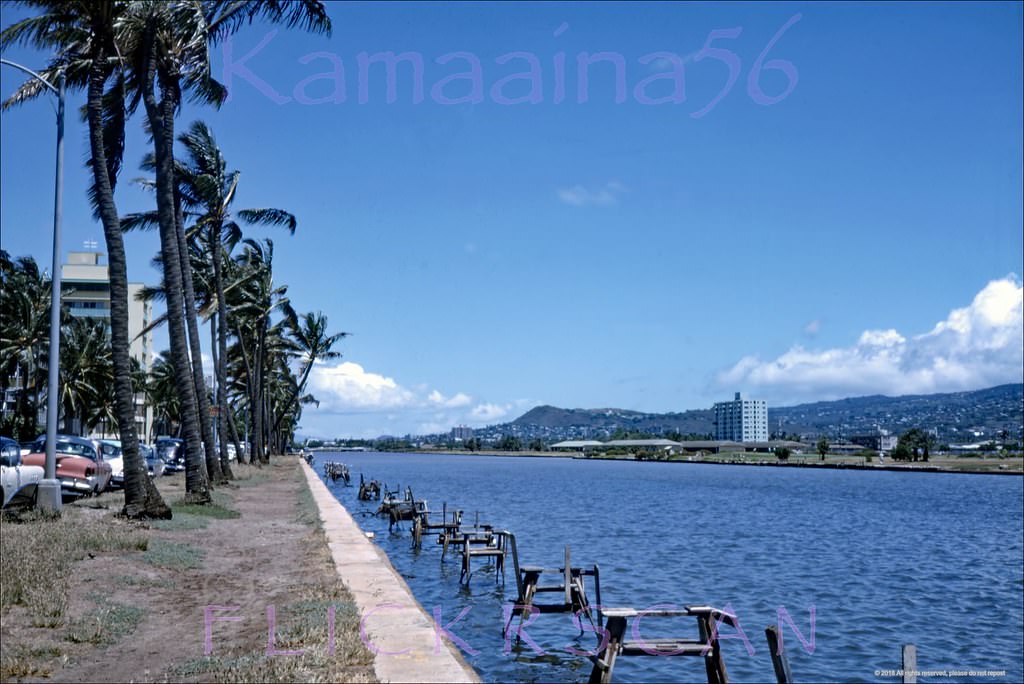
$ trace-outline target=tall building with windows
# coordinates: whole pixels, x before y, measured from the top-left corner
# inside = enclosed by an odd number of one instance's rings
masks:
[[[109,265],[101,262],[102,252],[95,251],[96,243],[87,242],[85,246],[88,251],[69,252],[67,262],[62,265],[61,278],[62,302],[73,316],[97,318],[107,321],[109,327],[110,311]],[[140,362],[142,369],[148,373],[153,363],[152,333],[140,334],[152,321],[152,303],[137,301],[136,296],[145,286],[141,283],[128,283],[128,294],[130,355]],[[153,419],[153,411],[141,393],[136,399],[136,424],[142,441],[149,440]]]
[[[714,403],[715,425],[715,439],[742,442],[768,441],[768,429],[767,406],[766,400],[741,399],[741,393],[737,392],[733,401]]]
[[[454,427],[451,431],[451,438],[456,441],[465,441],[474,438],[474,433],[473,429],[467,426],[461,425]]]

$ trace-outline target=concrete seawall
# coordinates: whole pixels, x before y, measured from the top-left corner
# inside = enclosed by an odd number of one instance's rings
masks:
[[[350,514],[336,499],[312,468],[302,461],[301,466],[318,509],[335,567],[340,578],[353,597],[360,615],[363,641],[374,653],[374,669],[376,677],[382,682],[480,682],[479,678],[451,643],[446,640],[431,618],[417,601],[403,578],[397,573],[383,551],[369,540]]]

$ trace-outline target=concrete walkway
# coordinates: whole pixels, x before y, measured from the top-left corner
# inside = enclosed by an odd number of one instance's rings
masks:
[[[360,615],[363,641],[375,654],[374,665],[375,676],[382,682],[480,682],[478,677],[427,614],[416,600],[405,581],[395,570],[383,551],[368,539],[349,513],[330,492],[318,475],[303,460],[302,465],[313,497],[319,509],[321,520],[338,575],[354,599]]]

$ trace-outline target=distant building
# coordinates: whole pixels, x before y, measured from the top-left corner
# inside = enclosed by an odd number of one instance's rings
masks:
[[[472,439],[474,436],[474,432],[472,428],[463,425],[461,426],[457,426],[452,429],[451,434],[452,439],[456,441],[466,441]]]
[[[104,319],[109,325],[110,313],[109,265],[100,263],[103,254],[97,251],[68,252],[68,262],[62,265],[61,274],[62,301],[72,316]],[[140,334],[152,321],[152,303],[137,301],[136,296],[145,286],[141,283],[128,283],[128,332],[130,343],[129,354],[140,362],[143,371],[148,372],[153,364],[152,333]],[[153,420],[153,411],[141,393],[136,397],[136,424],[140,438],[145,441],[150,438]],[[86,247],[95,250],[95,243],[86,243]]]
[[[726,441],[749,442],[768,442],[767,402],[763,400],[741,399],[741,393],[737,392],[733,401],[714,403],[715,425],[715,440]]]
[[[850,441],[858,445],[884,453],[890,452],[897,446],[898,440],[896,436],[891,434],[886,430],[880,430],[876,433],[872,434],[854,436],[850,438]]]

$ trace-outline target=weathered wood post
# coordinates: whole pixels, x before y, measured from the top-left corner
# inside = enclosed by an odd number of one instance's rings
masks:
[[[904,684],[917,684],[917,652],[916,645],[912,644],[904,644],[902,647],[902,667],[903,675],[902,680]]]
[[[765,633],[769,648],[769,652],[776,678],[777,684],[792,684],[793,680],[788,659],[783,650],[783,642],[776,626],[772,625],[765,629]]]

